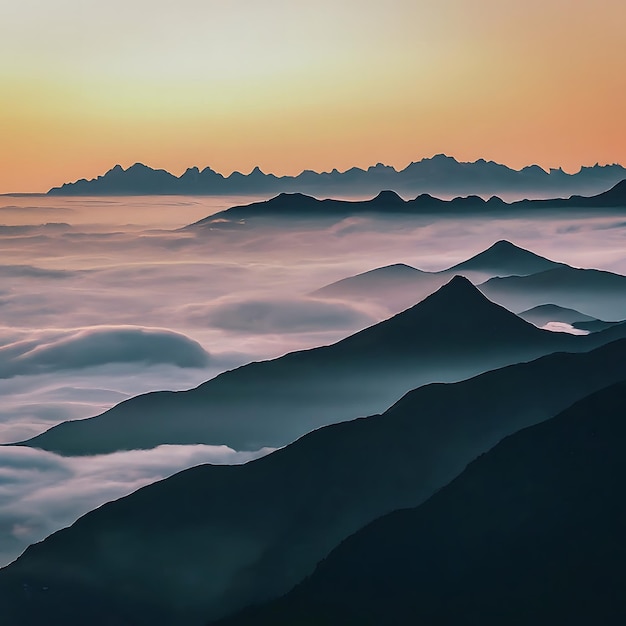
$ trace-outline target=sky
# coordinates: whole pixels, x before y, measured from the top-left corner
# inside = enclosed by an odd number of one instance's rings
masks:
[[[583,165],[626,162],[626,75],[624,71],[626,6],[623,0],[385,0],[263,0],[178,0],[4,0],[0,5],[0,192],[41,192],[67,181],[98,176],[118,163],[127,168],[137,161],[180,174],[189,166],[210,166],[223,174],[260,168],[278,175],[366,166],[381,162],[400,168],[411,162],[442,152],[468,162],[485,157],[518,168],[533,163],[575,172]]]

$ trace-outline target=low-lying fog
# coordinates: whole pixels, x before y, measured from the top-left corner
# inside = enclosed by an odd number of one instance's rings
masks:
[[[61,421],[95,415],[130,396],[156,389],[186,389],[246,361],[271,358],[292,350],[330,343],[387,317],[393,312],[383,304],[315,299],[306,294],[333,281],[386,264],[405,263],[424,270],[442,270],[477,253],[502,238],[554,260],[626,274],[626,218],[614,215],[529,217],[499,218],[352,218],[303,226],[275,222],[263,228],[250,225],[195,231],[177,229],[230,206],[252,202],[251,198],[132,197],[118,198],[0,197],[0,238],[3,254],[0,269],[0,444],[26,439]],[[25,546],[68,524],[88,510],[174,472],[202,462],[242,462],[251,457],[228,449],[205,446],[164,446],[151,451],[120,453],[106,457],[65,459],[33,449],[0,447],[0,566],[15,558]]]

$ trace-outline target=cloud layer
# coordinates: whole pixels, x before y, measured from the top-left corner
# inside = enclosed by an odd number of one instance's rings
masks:
[[[376,318],[346,303],[337,303],[309,298],[292,298],[280,297],[272,299],[267,297],[233,301],[231,300],[223,301],[212,307],[206,312],[206,320],[211,326],[225,330],[252,333],[293,333],[337,329],[355,330],[377,322]]]
[[[9,378],[19,375],[32,375],[55,371],[81,369],[115,363],[138,363],[146,365],[171,364],[179,367],[200,368],[206,367],[209,362],[209,356],[199,343],[179,333],[161,329],[130,327],[99,327],[78,330],[41,338],[16,341],[0,347],[0,378]]]
[[[0,447],[0,560],[0,567],[14,560],[30,544],[41,540],[53,532],[71,524],[82,515],[106,502],[126,495],[137,489],[187,468],[204,463],[221,464],[236,464],[243,463],[271,452],[268,448],[255,452],[237,452],[225,446],[161,446],[152,450],[124,452],[100,456],[80,458],[66,458],[39,450],[12,446]]]

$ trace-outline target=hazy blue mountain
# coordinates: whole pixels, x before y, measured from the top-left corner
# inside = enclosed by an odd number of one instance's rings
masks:
[[[456,274],[462,274],[474,282],[481,282],[491,277],[499,276],[524,275],[564,266],[565,265],[547,259],[505,240],[500,240],[485,250],[465,261],[439,272],[426,272],[401,263],[379,268],[334,282],[313,292],[311,296],[352,300],[356,299],[382,302],[392,310],[402,310],[417,300],[424,298],[432,293]]]
[[[585,330],[589,332],[598,332],[606,330],[615,326],[618,326],[624,323],[623,321],[612,321],[592,320],[590,321],[584,321],[576,322],[572,324],[573,327],[581,330]]]
[[[591,269],[580,269],[564,266],[528,276],[514,276],[499,278],[493,278],[480,285],[480,289],[491,299],[514,311],[520,311],[543,304],[552,303],[560,306],[577,310],[583,310],[589,315],[602,320],[620,320],[626,318],[626,277],[606,271]]]
[[[462,472],[468,463],[513,432],[549,418],[582,397],[626,377],[625,339],[585,354],[560,353],[487,373],[455,384],[432,384],[412,391],[383,414],[321,428],[269,456],[242,466],[199,466],[149,486],[87,514],[74,525],[29,548],[15,563],[0,571],[0,602],[6,622],[22,625],[73,624],[194,625],[285,592],[313,571],[315,564],[345,538],[383,514],[399,508],[417,506]],[[442,528],[463,527],[473,507],[471,498],[467,510],[457,512]],[[525,464],[550,465],[556,458],[539,447]],[[586,460],[577,455],[573,459],[580,473],[586,471]],[[496,475],[505,487],[510,474],[504,467]],[[562,443],[566,455],[570,449],[567,439]],[[417,535],[428,544],[429,534]]]
[[[570,324],[573,328],[590,332],[598,332],[622,324],[622,321],[607,321],[599,320],[575,310],[562,307],[552,304],[540,305],[526,311],[519,313],[518,316],[540,327],[544,326],[550,322],[561,322],[566,324]]]
[[[423,299],[435,291],[448,281],[450,277],[442,274],[426,272],[404,264],[400,263],[375,269],[353,276],[345,278],[325,286],[311,293],[313,297],[350,300],[348,301],[364,300],[380,302],[393,311],[400,311]]]
[[[560,322],[573,325],[579,322],[586,322],[599,321],[592,317],[575,310],[562,307],[552,304],[543,304],[517,314],[523,319],[538,326],[543,326],[550,322]]]
[[[140,194],[206,194],[210,195],[302,192],[315,195],[340,194],[349,195],[379,192],[386,189],[393,189],[406,195],[423,194],[474,194],[489,196],[500,193],[512,193],[526,197],[546,197],[546,195],[593,194],[603,191],[626,177],[626,169],[620,165],[583,167],[577,174],[568,174],[559,169],[552,169],[548,172],[535,165],[518,171],[499,164],[481,159],[471,163],[463,163],[445,155],[437,155],[410,164],[400,171],[380,163],[365,170],[354,167],[344,172],[336,171],[318,173],[307,170],[296,176],[278,176],[263,173],[257,166],[248,175],[237,172],[224,176],[209,168],[190,167],[179,178],[163,170],[155,170],[139,163],[125,170],[119,164],[101,176],[91,180],[82,179],[53,188],[47,193],[54,195],[117,195]]]
[[[436,626],[454,626],[461,624],[528,626],[555,624],[619,626],[626,621],[626,583],[624,527],[626,507],[623,491],[626,468],[626,382],[622,382],[584,398],[554,418],[511,435],[468,466],[460,476],[419,507],[397,511],[379,519],[346,540],[319,565],[314,574],[281,600],[220,622],[222,626],[306,624],[312,626],[426,624]]]
[[[533,358],[558,350],[585,351],[626,334],[626,325],[585,337],[577,337],[541,330],[487,299],[467,279],[457,276],[435,293],[404,312],[329,346],[291,353],[273,360],[253,363],[225,373],[189,391],[148,393],[123,402],[97,417],[61,423],[24,444],[68,455],[96,454],[138,448],[149,448],[162,444],[225,444],[240,451],[285,445],[315,428],[334,422],[382,411],[410,389],[429,382],[459,380],[490,369]]]

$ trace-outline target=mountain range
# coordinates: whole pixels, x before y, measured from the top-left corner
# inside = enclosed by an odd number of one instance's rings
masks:
[[[232,207],[209,216],[183,228],[183,230],[215,229],[247,224],[254,220],[278,219],[287,220],[331,219],[335,220],[357,215],[376,216],[428,216],[482,214],[491,216],[505,214],[527,214],[535,210],[548,211],[603,209],[626,209],[626,179],[623,179],[608,190],[593,196],[573,195],[566,199],[523,200],[507,203],[495,195],[486,200],[476,195],[457,197],[451,200],[443,200],[424,193],[411,200],[404,200],[395,191],[385,190],[372,199],[354,201],[327,198],[322,200],[300,193],[282,193],[270,199]]]
[[[220,626],[275,626],[299,624],[310,626],[363,626],[419,624],[454,626],[461,624],[528,626],[555,624],[617,626],[626,622],[626,543],[624,539],[626,504],[622,494],[626,472],[626,382],[621,382],[586,397],[548,421],[517,432],[471,463],[464,472],[421,506],[388,514],[351,536],[319,564],[314,574],[281,600],[219,622]]]
[[[560,169],[545,170],[535,165],[516,170],[492,161],[459,162],[452,157],[440,154],[410,164],[400,171],[380,163],[365,170],[355,167],[343,172],[336,171],[322,173],[306,170],[296,176],[278,176],[263,173],[257,166],[248,175],[237,172],[224,176],[208,167],[201,170],[197,167],[191,167],[178,177],[162,169],[156,169],[137,163],[125,170],[118,164],[103,175],[91,180],[81,179],[49,190],[49,195],[141,195],[164,194],[229,195],[262,194],[286,192],[299,192],[321,195],[337,194],[350,195],[377,193],[386,189],[393,189],[402,194],[435,193],[446,195],[455,194],[476,194],[488,197],[495,194],[511,194],[521,197],[543,197],[547,195],[593,194],[603,191],[626,177],[626,169],[619,164],[582,167],[578,173],[569,174]]]
[[[543,304],[551,303],[576,310],[584,310],[586,314],[600,320],[613,320],[626,318],[626,277],[621,275],[606,271],[563,266],[524,276],[493,277],[479,286],[480,290],[492,300],[514,311],[520,311]]]
[[[332,425],[316,430],[283,449],[242,466],[199,466],[152,485],[85,515],[72,526],[27,549],[17,561],[0,571],[0,605],[7,623],[29,626],[52,624],[79,625],[132,624],[136,626],[198,625],[258,602],[281,595],[314,571],[315,564],[347,537],[375,519],[396,509],[419,506],[463,471],[466,465],[516,431],[548,419],[587,395],[626,378],[625,339],[584,354],[559,353],[496,370],[459,383],[428,385],[414,390],[382,414]],[[564,430],[560,452],[529,443],[525,458],[496,453],[500,461],[491,478],[499,488],[467,485],[468,494],[447,517],[424,529],[402,530],[397,542],[406,541],[411,561],[420,565],[421,559],[411,552],[414,540],[426,547],[432,537],[441,550],[447,533],[451,533],[450,551],[458,544],[453,533],[468,524],[480,534],[479,522],[489,518],[489,506],[498,511],[498,501],[521,512],[545,469],[547,484],[573,449]],[[575,482],[588,470],[593,478],[595,461],[574,447]],[[368,557],[359,556],[334,592],[361,581],[356,572]],[[606,441],[601,412],[597,429],[589,418],[589,445]],[[389,585],[382,584],[377,592],[367,590],[372,602],[386,602]],[[583,482],[578,502],[584,508],[596,501],[586,499],[590,478]],[[458,555],[450,554],[441,562],[441,569],[453,568]],[[301,613],[279,623],[308,624]],[[372,558],[379,558],[386,548],[373,545]],[[501,520],[486,524],[482,541],[488,541],[487,531]],[[396,576],[394,568],[381,569],[381,576]],[[509,482],[514,468],[521,483]],[[505,524],[499,537],[515,531]],[[257,624],[253,618],[234,623]],[[623,424],[623,405],[616,424]],[[427,566],[418,579],[429,576]],[[259,623],[269,623],[262,612]],[[620,481],[623,471],[610,480]]]
[[[352,301],[361,300],[378,302],[394,312],[401,311],[415,302],[428,296],[447,282],[451,276],[458,274],[470,278],[475,284],[496,276],[525,275],[558,267],[563,265],[519,247],[506,240],[500,240],[485,250],[468,259],[449,268],[438,272],[427,272],[402,263],[395,264],[375,269],[337,281],[314,291],[310,295],[314,297]]]
[[[409,306],[415,296],[426,297],[448,280],[450,276],[459,273],[471,279],[490,299],[515,312],[524,312],[519,316],[541,327],[550,321],[564,322],[582,330],[597,331],[613,326],[616,322],[605,322],[601,320],[623,320],[626,316],[626,277],[606,271],[576,268],[547,259],[502,239],[470,259],[438,272],[427,272],[402,264],[391,265],[339,280],[314,291],[312,296],[331,299],[375,301],[385,305],[392,313]],[[533,313],[528,308],[538,308]],[[585,310],[585,316],[578,310]],[[565,309],[574,309],[568,313]]]
[[[224,444],[238,450],[253,450],[284,445],[320,426],[382,411],[410,389],[431,382],[460,380],[487,370],[530,359],[559,350],[587,351],[626,335],[626,324],[584,337],[540,330],[502,307],[491,302],[465,278],[456,276],[436,292],[407,310],[331,345],[292,353],[272,360],[252,363],[224,373],[194,389],[181,392],[160,391],[134,397],[95,417],[64,422],[21,444],[67,455],[90,455],[169,444]]]

